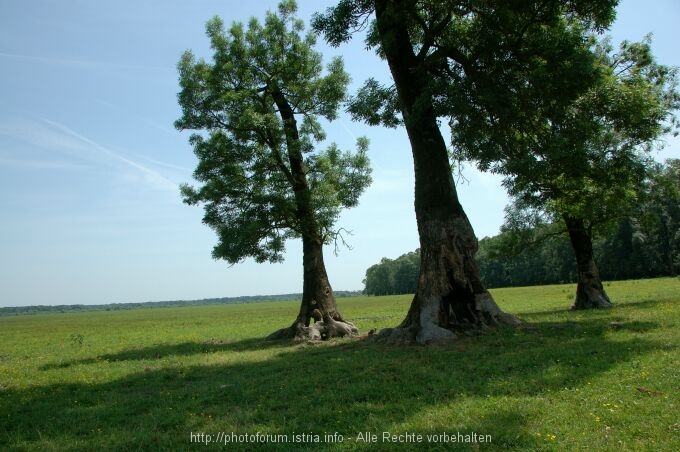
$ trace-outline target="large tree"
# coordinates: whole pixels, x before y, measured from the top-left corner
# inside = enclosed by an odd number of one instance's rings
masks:
[[[530,1],[524,2],[450,1],[343,0],[313,21],[315,28],[323,31],[331,44],[338,44],[350,38],[354,30],[368,25],[368,43],[387,61],[395,86],[384,86],[370,79],[357,96],[351,109],[354,114],[370,123],[392,126],[403,123],[410,139],[415,171],[415,209],[420,239],[421,261],[418,288],[406,318],[398,328],[384,333],[393,340],[412,339],[422,342],[450,338],[455,330],[503,323],[516,324],[518,319],[501,311],[481,282],[475,256],[477,241],[469,221],[457,197],[445,141],[439,128],[438,118],[453,116],[466,107],[471,96],[488,99],[488,105],[502,115],[521,115],[525,103],[541,101],[534,91],[523,97],[520,89],[527,81],[527,67],[535,74],[547,74],[558,80],[562,71],[573,73],[585,66],[579,33],[572,31],[575,22],[584,27],[594,27],[607,24],[613,19],[613,1]],[[570,77],[559,91],[543,93],[569,99],[587,88],[591,75],[582,72],[579,77]],[[556,67],[540,64],[543,58],[559,63]]]
[[[514,199],[514,204],[509,211],[511,219],[539,216],[549,223],[562,222],[568,235],[576,258],[578,278],[574,309],[602,308],[613,306],[601,281],[593,250],[593,235],[595,230],[623,216],[641,191],[646,171],[650,164],[648,152],[660,137],[672,127],[674,110],[678,108],[680,98],[676,90],[676,70],[657,64],[652,54],[649,37],[638,43],[623,42],[615,54],[607,38],[601,41],[591,40],[595,81],[589,89],[573,100],[566,102],[554,102],[545,108],[534,108],[524,114],[523,123],[512,118],[513,125],[506,128],[497,126],[507,119],[495,117],[482,100],[459,115],[452,124],[452,140],[459,157],[476,160],[482,169],[489,169],[505,176],[504,184]]]
[[[303,294],[299,314],[291,326],[273,333],[271,338],[296,337],[317,339],[357,332],[352,323],[344,321],[338,309],[324,264],[323,246],[338,238],[334,225],[342,208],[355,207],[361,194],[371,181],[366,138],[358,139],[357,153],[342,152],[333,144],[321,152],[314,146],[326,138],[318,118],[333,120],[345,96],[349,79],[340,58],[333,59],[322,77],[322,56],[313,49],[316,40],[311,32],[301,37],[304,26],[295,16],[296,4],[291,0],[284,0],[279,6],[277,14],[268,11],[263,25],[253,17],[247,27],[236,21],[227,32],[220,18],[210,19],[206,28],[213,52],[213,63],[198,59],[188,50],[178,64],[181,90],[178,97],[184,115],[176,122],[176,128],[203,131],[192,135],[190,140],[199,161],[193,177],[202,184],[198,189],[185,184],[182,188],[183,200],[189,204],[204,204],[205,213],[203,221],[217,233],[218,241],[211,255],[233,264],[251,256],[258,262],[278,262],[283,259],[284,243],[288,238],[301,238],[303,250]],[[310,327],[311,318],[317,321]]]

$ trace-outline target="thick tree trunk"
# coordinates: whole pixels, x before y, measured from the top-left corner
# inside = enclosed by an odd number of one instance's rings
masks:
[[[611,302],[605,291],[601,281],[598,268],[594,260],[591,233],[586,228],[582,219],[565,216],[564,220],[567,227],[571,243],[576,257],[578,274],[576,297],[571,309],[585,309],[608,308],[612,306]]]
[[[299,135],[293,110],[284,95],[277,87],[273,87],[272,94],[283,120],[286,137],[288,159],[290,168],[289,181],[295,194],[296,206],[296,216],[299,221],[303,244],[303,293],[299,314],[291,326],[272,333],[267,339],[294,338],[298,340],[319,340],[355,334],[357,330],[352,323],[344,321],[337,308],[336,301],[327,274],[323,257],[323,242],[311,201],[311,194],[307,180],[303,156],[300,147]],[[311,319],[316,321],[310,326]]]
[[[470,223],[458,200],[445,143],[438,126],[431,93],[428,88],[428,76],[421,61],[414,54],[401,8],[391,0],[376,0],[376,17],[383,50],[391,70],[402,106],[402,113],[412,149],[415,173],[415,209],[420,239],[421,263],[418,287],[407,316],[398,328],[381,332],[378,337],[390,341],[427,343],[455,337],[454,331],[480,329],[499,324],[518,324],[519,320],[513,316],[502,312],[481,282],[478,267],[474,257],[477,250],[477,241]]]

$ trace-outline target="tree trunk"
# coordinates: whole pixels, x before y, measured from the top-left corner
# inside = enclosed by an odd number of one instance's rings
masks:
[[[608,308],[612,306],[611,302],[605,291],[601,281],[598,268],[594,260],[591,233],[585,226],[583,219],[564,216],[564,220],[567,227],[571,243],[576,257],[578,274],[576,297],[571,309],[585,309]]]
[[[418,287],[407,316],[398,328],[381,332],[378,337],[387,341],[428,343],[455,337],[454,331],[482,329],[492,325],[520,323],[516,317],[502,312],[481,282],[478,267],[474,257],[478,246],[471,224],[458,200],[445,143],[438,126],[433,104],[433,97],[429,89],[429,78],[421,60],[415,55],[408,34],[402,8],[389,0],[376,0],[376,18],[383,51],[388,62],[400,100],[402,113],[412,150],[415,173],[415,208],[420,240],[421,262]]]
[[[298,340],[324,340],[333,337],[341,337],[358,333],[356,327],[350,322],[344,321],[337,307],[335,298],[327,275],[323,258],[322,241],[318,238],[309,238],[303,237],[303,292],[300,310],[298,316],[291,326],[277,331],[271,334],[267,339],[275,339],[294,338]],[[315,323],[310,326],[310,322],[313,318]]]
[[[293,110],[282,92],[274,86],[271,93],[282,117],[286,138],[286,144],[290,170],[290,184],[295,194],[296,206],[296,216],[300,224],[300,231],[303,243],[303,293],[299,314],[291,326],[272,333],[267,339],[294,338],[298,340],[319,340],[355,334],[357,330],[352,323],[344,321],[337,308],[336,301],[326,271],[323,256],[323,242],[312,204],[311,194],[307,180],[303,156],[300,147],[299,135]],[[316,322],[309,327],[311,318]]]

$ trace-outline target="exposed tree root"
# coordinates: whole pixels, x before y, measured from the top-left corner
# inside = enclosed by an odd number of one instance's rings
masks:
[[[267,340],[273,340],[292,339],[297,342],[316,341],[327,340],[334,337],[341,337],[350,336],[358,334],[358,329],[350,322],[342,320],[336,320],[328,316],[323,320],[319,320],[309,326],[297,321],[289,327],[278,330],[266,337]]]
[[[437,304],[430,302],[421,306],[418,321],[416,315],[409,315],[399,327],[383,329],[376,334],[370,335],[370,340],[375,342],[398,345],[403,344],[432,344],[443,343],[454,340],[461,335],[474,335],[489,331],[499,326],[519,326],[522,322],[516,317],[500,310],[488,292],[475,295],[474,309],[466,309],[465,315],[460,314],[456,317],[451,311],[448,323],[444,327],[439,321],[441,314],[434,309],[428,308]]]
[[[358,334],[358,330],[353,323],[341,320],[337,321],[329,317],[328,316],[325,320],[316,322],[311,328],[318,333],[321,339],[325,340],[334,337],[341,337],[350,336]]]

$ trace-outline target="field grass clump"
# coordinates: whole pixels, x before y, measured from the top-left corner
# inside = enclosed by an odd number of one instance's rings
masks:
[[[617,450],[680,450],[680,281],[676,278],[607,283],[606,289],[617,307],[602,311],[568,311],[573,285],[502,289],[492,291],[502,310],[518,315],[525,323],[518,329],[500,329],[478,337],[463,337],[445,346],[402,346],[368,345],[361,337],[316,344],[265,343],[263,336],[287,324],[298,308],[296,301],[233,305],[0,317],[0,450],[262,450]],[[408,310],[410,296],[339,298],[342,315],[356,323],[362,332],[397,325]],[[233,443],[231,439],[256,434],[285,439],[289,442]],[[491,442],[459,443],[471,434],[491,436]],[[459,432],[456,442],[427,442],[427,434],[450,439]],[[403,442],[384,443],[384,431]],[[417,434],[425,445],[405,442]],[[326,442],[336,433],[343,436],[343,442]],[[374,435],[376,442],[356,441]],[[208,434],[214,443],[204,445]]]

